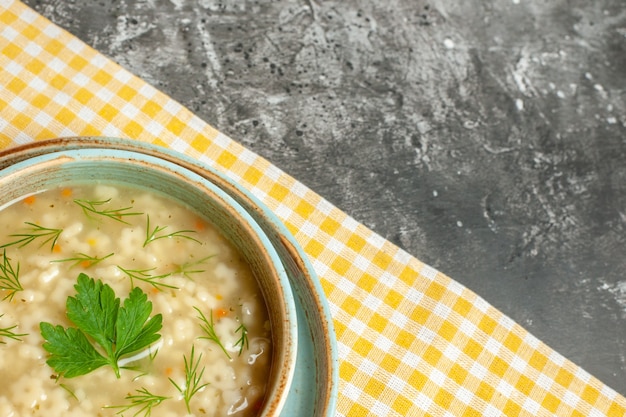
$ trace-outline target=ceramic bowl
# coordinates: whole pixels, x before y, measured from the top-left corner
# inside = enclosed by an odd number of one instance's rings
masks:
[[[271,323],[273,352],[272,365],[263,405],[259,416],[276,416],[281,414],[289,395],[295,369],[298,349],[298,321],[294,296],[283,262],[264,230],[246,209],[220,188],[206,178],[182,166],[158,157],[130,150],[89,146],[88,140],[75,147],[67,147],[62,150],[53,144],[44,152],[26,155],[18,148],[0,153],[0,206],[37,191],[77,182],[82,183],[92,181],[119,183],[151,189],[164,193],[188,205],[211,220],[239,251],[253,269],[267,306]]]
[[[335,415],[338,390],[338,354],[331,313],[319,280],[307,256],[295,238],[277,216],[253,194],[225,173],[203,162],[167,148],[135,140],[104,137],[66,137],[33,142],[0,152],[0,169],[14,163],[40,155],[61,151],[87,148],[124,150],[152,156],[186,168],[216,185],[239,203],[255,220],[273,244],[285,267],[295,297],[298,326],[298,344],[297,365],[287,401],[280,416],[300,416],[331,417]]]

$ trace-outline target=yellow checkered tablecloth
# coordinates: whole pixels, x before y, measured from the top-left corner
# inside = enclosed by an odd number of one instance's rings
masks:
[[[206,162],[229,175],[267,204],[289,228],[311,259],[330,305],[338,342],[340,383],[337,416],[445,416],[553,415],[570,416],[625,416],[626,399],[557,353],[471,291],[382,239],[285,173],[200,120],[188,110],[16,0],[3,0],[0,5],[0,148],[53,137],[87,135],[121,137],[159,144]]]

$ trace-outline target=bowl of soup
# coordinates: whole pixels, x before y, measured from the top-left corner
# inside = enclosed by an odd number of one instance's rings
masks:
[[[14,157],[10,151],[0,155],[0,372],[4,383],[0,385],[0,415],[112,416],[117,415],[276,416],[285,406],[294,374],[298,344],[298,322],[293,293],[282,261],[264,230],[238,202],[205,177],[162,158],[130,150],[90,147],[87,141],[80,149],[60,149],[26,158]]]

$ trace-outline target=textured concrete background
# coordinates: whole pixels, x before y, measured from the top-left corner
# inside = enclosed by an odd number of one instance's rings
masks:
[[[390,0],[286,0],[282,1],[144,0],[26,0],[29,5],[191,109],[204,120],[266,158],[386,238],[477,292],[561,353],[626,395],[626,3],[622,0]]]

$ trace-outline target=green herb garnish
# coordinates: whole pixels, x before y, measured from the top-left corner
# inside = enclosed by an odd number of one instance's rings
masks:
[[[124,398],[131,403],[123,405],[106,406],[103,408],[120,409],[116,414],[120,415],[132,409],[140,408],[132,416],[136,416],[142,415],[144,417],[149,417],[151,414],[152,408],[159,405],[165,400],[169,399],[170,397],[161,396],[150,393],[146,388],[142,387],[141,389],[136,390],[137,394],[133,395],[129,394]]]
[[[188,413],[191,413],[190,406],[189,404],[192,397],[198,392],[208,385],[208,383],[201,384],[201,380],[205,369],[203,366],[199,373],[198,368],[202,357],[201,353],[196,361],[194,361],[195,347],[192,345],[189,361],[184,354],[185,376],[185,381],[183,385],[179,385],[171,378],[169,378],[170,381],[183,397],[187,408]]]
[[[93,215],[97,215],[109,218],[116,221],[126,224],[130,224],[122,218],[126,216],[132,216],[141,215],[144,213],[138,212],[132,212],[133,207],[131,206],[119,208],[101,209],[100,207],[110,203],[111,199],[95,201],[80,199],[74,199],[74,202],[82,208],[84,213],[89,217]]]
[[[149,374],[149,372],[145,370],[142,370],[141,366],[139,363],[135,366],[124,366],[125,369],[135,370],[139,373],[131,379],[134,382],[144,376]],[[153,350],[151,346],[148,350],[148,358],[150,365],[148,365],[148,369],[154,361],[159,351],[159,347]],[[132,359],[134,358],[130,358],[122,361],[127,362],[137,360],[138,358]]]
[[[61,383],[58,385],[71,395],[76,401],[80,401],[73,390],[67,385],[62,383]],[[57,378],[58,380],[58,375]]]
[[[232,359],[230,355],[226,350],[224,346],[216,333],[214,326],[213,313],[212,309],[210,312],[210,319],[207,319],[200,309],[194,306],[194,308],[199,314],[198,318],[201,322],[200,326],[206,335],[199,338],[203,339],[207,339],[212,341],[216,343],[226,355],[228,359]]]
[[[96,281],[82,272],[78,277],[75,287],[77,293],[75,297],[69,296],[66,303],[67,316],[77,327],[64,328],[60,325],[55,326],[46,322],[40,323],[41,334],[46,341],[43,346],[51,355],[46,362],[58,373],[65,377],[70,378],[86,374],[102,366],[109,365],[114,369],[116,376],[120,378],[120,369],[118,362],[121,357],[144,349],[161,337],[157,332],[162,328],[162,315],[158,314],[150,318],[152,303],[147,299],[147,295],[139,288],[134,288],[121,306],[112,288],[100,280]],[[90,341],[93,340],[99,349]]]
[[[239,355],[241,355],[244,348],[249,349],[248,330],[247,328],[242,322],[237,329],[235,331],[236,333],[240,333],[240,335],[239,339],[235,342],[234,346],[239,346]]]
[[[20,267],[18,262],[15,267],[12,266],[9,259],[6,254],[6,248],[3,251],[2,261],[0,264],[0,289],[10,291],[3,299],[7,299],[12,300],[16,292],[23,290],[23,288],[19,280],[19,271]]]
[[[211,255],[206,257],[205,257],[196,261],[190,262],[185,263],[179,266],[173,272],[173,274],[181,274],[189,279],[192,279],[191,274],[202,273],[206,271],[204,269],[200,269],[194,268],[198,265],[205,263],[209,259],[216,255]]]
[[[156,240],[160,239],[177,237],[186,239],[201,243],[201,242],[187,234],[192,233],[197,233],[192,230],[182,230],[167,234],[157,235],[161,232],[167,228],[167,226],[155,226],[153,230],[150,225],[150,218],[147,214],[146,233],[146,238],[143,244],[143,247]]]
[[[51,262],[73,262],[72,267],[80,265],[85,268],[88,268],[97,264],[110,257],[114,255],[114,253],[111,253],[102,257],[92,256],[82,253],[77,253],[76,256],[64,259],[54,260]]]
[[[17,237],[20,239],[1,245],[0,248],[4,248],[16,245],[20,248],[27,245],[37,239],[44,238],[44,239],[40,246],[42,246],[51,241],[51,252],[54,247],[63,229],[48,228],[29,222],[24,223],[31,227],[29,228],[30,233],[12,234],[11,237]]]
[[[2,338],[4,337],[12,339],[17,341],[21,341],[21,337],[26,336],[28,335],[26,334],[20,334],[13,331],[13,330],[17,328],[17,324],[12,326],[4,328],[0,328],[0,344],[6,344],[6,343]],[[3,313],[0,317],[0,318],[3,317]]]
[[[131,285],[134,289],[134,280],[139,280],[149,284],[153,287],[158,290],[162,290],[162,288],[177,289],[179,288],[177,287],[160,282],[161,279],[171,276],[171,273],[167,273],[158,275],[152,275],[149,273],[157,268],[141,269],[126,269],[118,265],[117,268],[121,270],[121,271],[128,276],[131,282]]]

